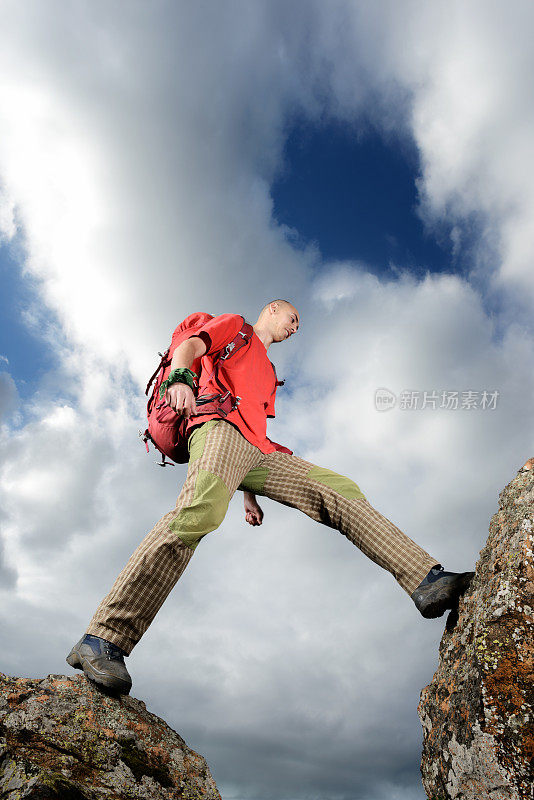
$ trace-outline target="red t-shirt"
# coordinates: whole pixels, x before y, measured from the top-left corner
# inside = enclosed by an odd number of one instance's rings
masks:
[[[276,377],[274,368],[267,355],[267,350],[257,335],[253,333],[250,343],[231,356],[227,360],[221,363],[218,374],[219,380],[233,395],[241,398],[238,407],[224,419],[236,426],[243,436],[265,454],[279,450],[289,453],[293,452],[266,437],[266,418],[275,416]],[[229,343],[234,339],[242,326],[242,317],[235,314],[223,314],[213,318],[191,335],[201,338],[205,342],[207,349],[206,353],[202,358],[202,368],[198,395],[219,393],[220,389],[213,379],[213,358]],[[216,413],[191,417],[186,430],[190,432],[193,427],[208,420],[221,418]]]

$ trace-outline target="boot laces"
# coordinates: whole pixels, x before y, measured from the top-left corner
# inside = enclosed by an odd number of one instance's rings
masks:
[[[117,646],[110,642],[105,642],[103,646],[103,651],[107,659],[108,660],[113,661],[111,660],[119,661],[124,664],[124,652]]]

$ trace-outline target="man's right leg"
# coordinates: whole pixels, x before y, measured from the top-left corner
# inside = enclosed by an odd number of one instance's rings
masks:
[[[190,459],[187,477],[174,510],[164,515],[135,551],[96,611],[85,634],[101,638],[119,647],[127,656],[141,637],[188,564],[201,538],[218,527],[224,519],[230,498],[249,470],[256,466],[262,455],[258,449],[248,443],[232,425],[220,420],[211,420],[194,430],[189,441]],[[74,666],[83,666],[72,662],[81,659],[75,655],[69,662]]]

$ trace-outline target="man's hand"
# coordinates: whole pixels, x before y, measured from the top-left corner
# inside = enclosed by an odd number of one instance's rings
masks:
[[[245,491],[244,496],[245,520],[251,525],[256,526],[262,524],[263,516],[263,511],[259,506],[253,493]]]
[[[183,415],[187,418],[196,413],[196,401],[194,393],[188,384],[177,382],[168,387],[165,395],[165,399],[170,407],[179,415]]]

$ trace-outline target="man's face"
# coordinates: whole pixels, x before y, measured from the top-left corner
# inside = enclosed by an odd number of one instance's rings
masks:
[[[273,335],[274,341],[282,341],[288,338],[298,330],[300,321],[298,311],[292,306],[283,304],[279,304],[271,318],[273,325]]]

